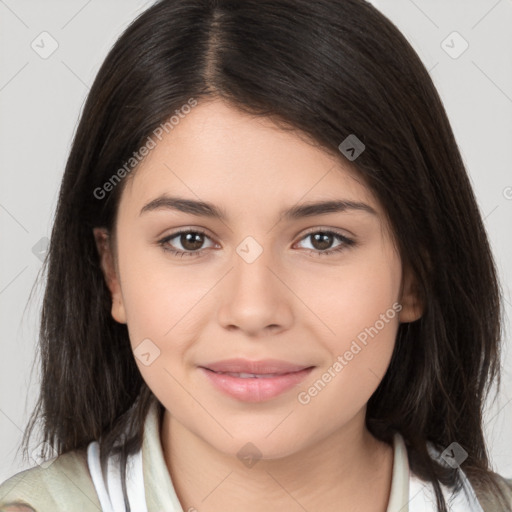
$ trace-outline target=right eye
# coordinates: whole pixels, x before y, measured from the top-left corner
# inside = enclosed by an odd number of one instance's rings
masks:
[[[196,247],[188,248],[183,246],[183,242],[194,245],[199,241],[199,245],[203,245],[205,239],[210,239],[203,230],[195,228],[193,229],[184,229],[167,236],[159,241],[160,246],[165,250],[177,256],[183,257],[184,256],[197,256],[202,254],[206,249]],[[185,250],[173,248],[175,247],[169,241],[176,239],[177,243],[181,245]],[[192,234],[192,237],[187,236]]]

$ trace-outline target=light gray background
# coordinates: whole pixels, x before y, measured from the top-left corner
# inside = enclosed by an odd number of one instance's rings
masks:
[[[41,245],[44,253],[44,238],[49,237],[59,187],[71,141],[83,102],[99,66],[117,37],[133,18],[152,3],[133,0],[67,0],[58,1],[0,0],[0,317],[1,321],[0,394],[0,482],[28,466],[22,463],[17,450],[23,431],[36,398],[39,375],[38,366],[32,367],[36,346],[38,318],[42,288],[36,288],[32,305],[24,311],[30,291],[41,266]],[[512,477],[512,362],[510,335],[512,264],[512,58],[512,0],[377,0],[373,3],[399,27],[415,48],[430,72],[444,102],[478,199],[499,268],[506,301],[506,328],[503,352],[503,386],[495,404],[489,407],[486,416],[486,433],[494,470],[507,477]],[[58,49],[45,60],[30,47],[33,41],[42,46],[40,34],[46,30],[58,43]],[[464,43],[457,35],[450,36],[455,30],[470,46],[456,58]],[[44,48],[49,49],[50,40],[45,38]],[[467,279],[479,279],[474,274]]]

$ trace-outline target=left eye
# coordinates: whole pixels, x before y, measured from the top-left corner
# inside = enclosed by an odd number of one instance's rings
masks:
[[[313,249],[308,249],[308,251],[312,251],[319,255],[325,255],[340,251],[355,244],[354,241],[341,234],[331,231],[320,231],[322,230],[308,233],[300,240],[305,240],[311,237]],[[334,239],[340,240],[340,244],[334,248],[330,248],[331,245]]]
[[[185,256],[196,256],[203,252],[204,239],[210,239],[205,232],[198,230],[185,230],[169,235],[158,242],[164,250],[170,252],[174,255],[182,257]],[[343,235],[332,231],[317,230],[309,233],[302,237],[299,242],[311,238],[312,242],[313,248],[306,248],[307,251],[318,255],[326,255],[340,251],[355,244],[354,240],[350,239]],[[175,249],[170,242],[176,238],[183,249]],[[334,248],[329,248],[335,239],[337,239],[341,242]],[[213,242],[211,246],[216,246]]]

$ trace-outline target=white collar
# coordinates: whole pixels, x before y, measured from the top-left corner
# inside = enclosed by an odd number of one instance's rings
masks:
[[[440,483],[441,490],[446,502],[449,511],[457,512],[461,511],[474,512],[484,512],[477,498],[469,480],[461,468],[458,466],[457,470],[462,486],[459,492],[455,493],[449,488]],[[434,487],[430,482],[426,483],[420,479],[414,474],[410,473],[409,484],[409,496],[410,512],[428,512],[432,510],[436,510],[436,501]],[[445,467],[450,467],[447,463],[441,456],[442,452],[436,449],[432,443],[428,443],[427,448],[432,458]]]
[[[99,442],[95,441],[89,444],[87,450],[87,457],[90,474],[100,502],[102,512],[124,512],[126,511],[122,489],[122,481],[119,460],[119,456],[109,457],[106,470],[106,475],[101,471]],[[131,511],[142,512],[148,512],[146,504],[143,473],[142,454],[142,449],[135,454],[128,457],[126,473],[126,487]]]
[[[459,468],[459,474],[463,483],[462,489],[457,493],[453,493],[450,489],[443,485],[441,485],[442,492],[450,512],[484,512],[476,497],[473,489],[464,473]],[[409,484],[409,512],[431,512],[437,510],[436,505],[435,491],[432,484],[424,482],[412,474]]]

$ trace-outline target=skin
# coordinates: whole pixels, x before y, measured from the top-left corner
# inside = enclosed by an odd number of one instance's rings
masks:
[[[161,428],[162,451],[183,510],[212,511],[366,511],[385,512],[389,498],[393,460],[393,448],[375,439],[365,427],[366,404],[388,368],[399,323],[417,320],[422,314],[412,278],[404,272],[382,207],[343,157],[337,157],[310,143],[304,136],[279,128],[268,118],[252,117],[218,100],[199,104],[159,142],[127,182],[120,201],[114,237],[107,240],[101,228],[94,231],[106,280],[112,294],[112,316],[116,321],[127,324],[133,349],[148,337],[161,352],[148,367],[135,357],[142,376],[166,409]],[[274,358],[316,367],[302,384],[270,400],[258,403],[243,402],[221,393],[206,380],[197,365],[234,357],[253,359]],[[297,395],[319,379],[365,327],[371,326],[396,302],[403,307],[307,406],[298,402]],[[210,202],[226,211],[226,222],[167,209],[140,213],[143,206],[163,193]],[[358,209],[290,220],[279,219],[279,210],[304,202],[334,199],[361,201],[375,209],[376,215]],[[201,228],[207,232],[198,255],[179,257],[165,251],[158,242],[182,228]],[[306,235],[330,229],[358,242],[328,256],[319,253],[344,244],[336,236],[324,247]],[[254,238],[264,251],[250,264],[235,251],[248,235]],[[242,463],[236,453],[249,442],[256,446],[262,456],[251,468]],[[166,244],[182,251],[193,246],[178,236]]]

